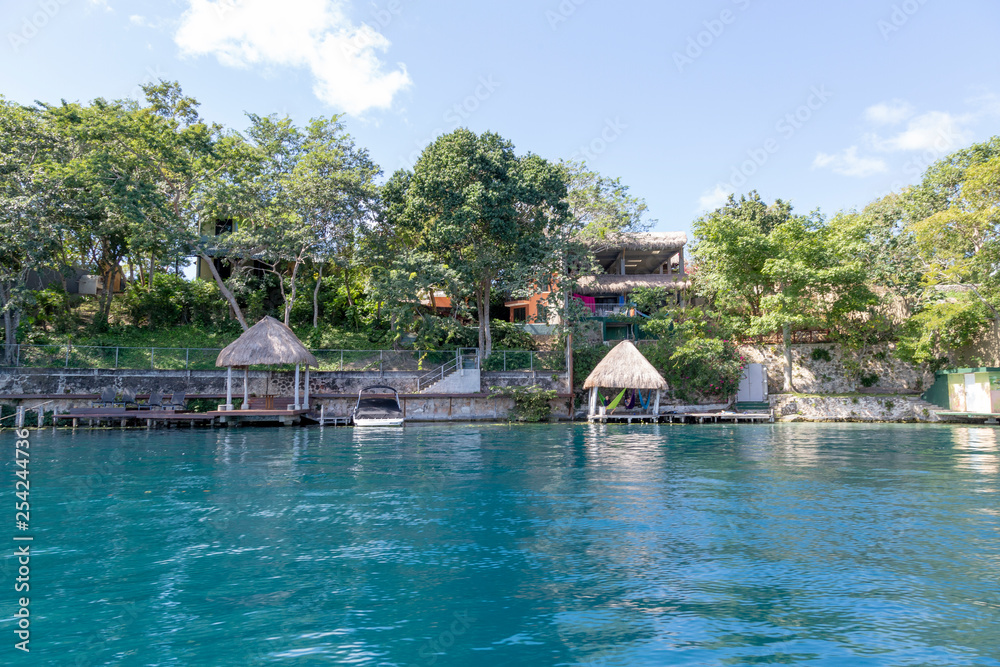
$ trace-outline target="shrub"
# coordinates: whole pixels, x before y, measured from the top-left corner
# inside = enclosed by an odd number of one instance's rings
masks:
[[[189,281],[178,275],[162,273],[154,276],[152,287],[134,284],[129,286],[123,297],[124,309],[134,325],[139,326],[146,325],[152,328],[162,328],[187,324],[196,324],[207,327],[225,322],[228,318],[228,306],[222,298],[215,284],[201,280]]]
[[[547,420],[551,414],[551,408],[550,401],[556,398],[557,394],[556,390],[546,390],[536,386],[527,387],[519,386],[503,387],[491,386],[489,398],[511,398],[514,402],[514,406],[509,415],[510,421],[533,422],[539,422]]]
[[[513,323],[501,320],[494,320],[491,325],[493,348],[500,350],[524,350],[533,351],[537,349],[534,338],[522,328]],[[476,336],[478,345],[478,332]]]
[[[610,351],[609,347],[602,345],[596,345],[577,348],[573,349],[573,383],[574,387],[581,388],[589,375],[600,362]]]
[[[811,357],[813,361],[821,361],[828,362],[832,361],[832,357],[827,349],[821,348],[816,348],[812,350]]]
[[[695,401],[703,397],[716,396],[727,397],[736,393],[743,373],[744,363],[736,347],[731,341],[714,338],[703,338],[695,337],[685,340],[681,334],[659,339],[655,344],[643,347],[643,352],[649,360],[661,373],[667,381],[675,397],[687,401]]]
[[[878,383],[880,377],[876,374],[871,374],[869,375],[862,375],[859,380],[863,387],[868,388],[873,386]]]

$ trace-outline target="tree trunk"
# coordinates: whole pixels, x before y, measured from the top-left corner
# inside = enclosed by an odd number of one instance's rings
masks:
[[[574,392],[573,363],[573,335],[569,320],[569,293],[564,291],[563,325],[566,329],[567,333],[566,338],[566,360],[565,360],[568,378],[568,384],[569,392],[572,396]]]
[[[120,263],[120,259],[116,258],[114,261],[109,263],[109,267],[104,276],[104,290],[99,301],[99,313],[96,323],[102,330],[108,325],[110,317],[110,312],[111,304],[114,292],[114,279],[119,272]]]
[[[492,352],[492,342],[490,322],[490,311],[491,279],[486,279],[477,291],[477,307],[479,319],[479,345],[483,359],[488,358]]]
[[[0,285],[0,307],[4,308],[3,312],[5,332],[4,347],[4,365],[11,366],[14,364],[16,357],[17,333],[20,317],[20,313],[16,306],[11,303],[11,290],[4,286]]]
[[[203,253],[199,253],[199,256],[208,266],[222,295],[228,303],[235,317],[245,332],[249,328],[245,320],[242,312],[232,292],[227,288],[216,268],[213,259]]]
[[[789,324],[785,324],[782,330],[784,349],[785,362],[784,377],[784,392],[790,392],[794,391],[792,376],[791,332]]]
[[[291,291],[289,297],[286,301],[285,305],[284,322],[285,326],[290,326],[290,313],[295,301],[297,290],[297,272],[301,264],[301,261],[297,259],[294,264],[291,276]]]
[[[314,329],[318,327],[318,294],[319,294],[322,281],[323,264],[320,262],[318,270],[318,276],[313,295],[313,321],[312,325]]]
[[[155,257],[151,253],[149,264],[148,281],[148,285],[150,289],[153,287],[153,281],[155,273]]]

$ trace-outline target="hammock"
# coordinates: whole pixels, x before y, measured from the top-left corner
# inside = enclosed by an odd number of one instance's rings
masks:
[[[641,406],[644,410],[649,408],[652,402],[653,394],[651,390],[648,399],[644,398],[641,391],[637,391],[639,398]]]

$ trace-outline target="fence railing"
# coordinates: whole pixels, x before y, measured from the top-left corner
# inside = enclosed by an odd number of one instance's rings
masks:
[[[221,348],[179,348],[57,345],[17,345],[9,364],[0,353],[0,367],[12,368],[134,370],[213,370]],[[314,350],[321,371],[411,371],[416,372],[437,369],[455,359],[456,350],[415,351],[411,350]],[[490,371],[560,371],[565,369],[563,354],[554,352],[511,351],[495,350],[490,358],[482,360],[482,369]],[[265,365],[252,370],[267,370]]]

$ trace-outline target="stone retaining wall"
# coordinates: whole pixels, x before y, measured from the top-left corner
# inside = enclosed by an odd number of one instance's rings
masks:
[[[142,370],[112,370],[36,369],[0,370],[0,397],[6,394],[98,394],[109,386],[119,390],[130,388],[142,395],[158,390],[165,392],[185,391],[189,394],[226,394],[226,371]],[[408,371],[388,371],[381,375],[376,372],[310,372],[310,393],[315,394],[355,394],[364,387],[381,384],[392,386],[402,393],[417,393],[417,381],[424,373]],[[490,386],[534,385],[564,393],[569,390],[566,373],[509,371],[505,372],[483,372],[479,391],[486,392]],[[289,396],[293,394],[294,372],[278,372],[254,371],[249,374],[249,393],[257,395],[274,395]],[[233,369],[233,393],[237,398],[243,395],[243,372]]]
[[[856,381],[848,380],[843,361],[851,355],[845,354],[840,347],[832,344],[797,344],[792,346],[793,374],[793,387],[797,393],[847,393],[857,391],[861,387]],[[893,345],[883,345],[875,349],[876,357],[868,362],[862,372],[866,375],[878,375],[878,380],[870,389],[878,393],[917,392],[925,390],[933,384],[935,375],[925,367],[919,367],[897,359],[893,354]],[[767,368],[769,393],[781,393],[784,389],[784,351],[782,346],[741,346],[740,351],[749,363],[762,363]],[[812,355],[814,349],[823,349],[831,356],[831,361],[813,360]]]
[[[890,422],[939,422],[934,407],[913,396],[800,396],[785,394],[771,396],[771,402],[775,417],[785,421],[829,421]]]

